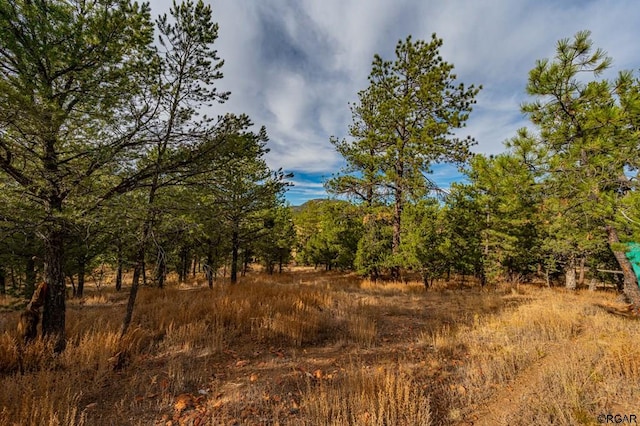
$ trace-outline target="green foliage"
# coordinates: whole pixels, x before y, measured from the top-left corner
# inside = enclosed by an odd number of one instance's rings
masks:
[[[316,266],[323,265],[329,270],[335,267],[343,269],[353,268],[359,241],[362,235],[362,217],[358,208],[344,201],[336,200],[313,200],[304,204],[301,209],[294,217],[294,221],[297,233],[298,247],[296,258],[297,262]]]
[[[407,207],[403,213],[403,235],[400,253],[400,257],[397,262],[406,268],[419,271],[426,286],[429,286],[432,280],[443,275],[450,266],[449,259],[450,240],[447,225],[444,221],[444,210],[436,200],[428,199]]]
[[[476,156],[471,162],[471,167],[467,172],[477,205],[481,231],[484,276],[491,280],[501,277],[512,279],[523,279],[535,272],[541,256],[540,250],[542,229],[540,213],[543,194],[541,190],[539,169],[541,152],[536,140],[525,130],[521,130],[517,136],[507,143],[508,152],[494,157]]]
[[[371,208],[365,216],[363,221],[364,225],[364,232],[357,245],[357,250],[354,265],[358,273],[376,279],[395,264],[395,260],[392,256],[392,242],[393,238],[392,215],[390,209],[385,206]]]
[[[443,251],[446,255],[448,267],[454,271],[465,274],[475,274],[483,279],[484,248],[482,238],[482,233],[486,226],[484,212],[478,198],[478,193],[472,186],[454,183],[451,188],[448,196],[446,197],[441,219],[447,238],[444,243]]]
[[[353,123],[350,128],[351,141],[331,139],[337,150],[346,160],[347,166],[342,172],[328,181],[326,187],[330,192],[347,195],[364,202],[369,207],[389,203],[393,204],[391,244],[393,256],[386,259],[395,276],[401,263],[400,252],[402,232],[402,213],[406,205],[427,195],[435,187],[427,177],[433,163],[444,162],[464,163],[469,155],[469,147],[475,142],[469,137],[462,139],[454,136],[453,130],[464,127],[480,89],[472,85],[467,87],[462,83],[457,83],[452,65],[443,60],[439,52],[443,42],[434,34],[429,41],[413,41],[410,36],[396,45],[396,59],[390,62],[375,54],[369,79],[369,88],[358,93],[359,103],[352,107]],[[368,250],[364,241],[360,250],[360,259],[377,259],[382,253],[379,249]],[[370,243],[376,245],[381,229],[376,226],[366,231]]]
[[[635,184],[628,179],[625,171],[637,167],[638,150],[636,129],[637,117],[633,111],[637,90],[629,73],[621,73],[617,81],[596,80],[611,64],[611,60],[602,49],[593,49],[589,31],[581,31],[571,40],[565,39],[558,42],[556,54],[553,60],[540,60],[530,73],[527,91],[537,99],[522,106],[523,110],[540,129],[541,142],[545,150],[542,189],[544,194],[542,213],[547,233],[543,246],[553,257],[553,262],[564,266],[569,273],[574,267],[576,259],[595,256],[608,239],[623,197]],[[590,73],[594,79],[589,81],[584,77]]]
[[[279,205],[274,208],[266,211],[264,214],[263,223],[264,229],[263,234],[255,243],[255,253],[270,274],[274,272],[277,264],[278,268],[278,272],[282,272],[283,266],[290,262],[296,236],[292,214],[289,206],[283,205]]]

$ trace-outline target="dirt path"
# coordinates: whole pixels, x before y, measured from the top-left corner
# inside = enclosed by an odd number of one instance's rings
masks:
[[[570,339],[550,343],[545,349],[545,355],[530,365],[512,381],[499,390],[481,410],[475,414],[472,425],[477,426],[489,426],[518,424],[518,420],[523,421],[518,414],[524,404],[528,403],[529,397],[542,389],[539,383],[545,372],[553,368],[566,356],[565,349],[581,345],[588,339],[589,334],[580,329],[579,334]]]

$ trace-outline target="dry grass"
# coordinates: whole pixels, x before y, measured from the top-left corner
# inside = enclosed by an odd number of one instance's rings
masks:
[[[373,425],[377,426],[390,425],[431,425],[429,398],[421,387],[413,380],[411,371],[402,371],[400,366],[365,368],[353,365],[340,380],[330,381],[320,379],[309,385],[303,396],[302,403],[309,425]]]
[[[21,354],[24,374],[19,373],[20,358],[14,328],[19,312],[8,309],[0,315],[0,425],[146,425],[150,424],[253,425],[328,425],[553,424],[594,424],[599,413],[633,414],[640,409],[640,349],[632,343],[640,339],[639,321],[612,314],[618,308],[611,293],[571,293],[520,286],[518,292],[509,289],[449,288],[442,282],[427,292],[419,282],[391,283],[364,281],[352,275],[300,269],[278,276],[250,274],[237,285],[220,284],[213,289],[174,283],[164,290],[141,288],[131,331],[121,340],[118,333],[127,294],[118,294],[103,285],[99,290],[88,289],[85,299],[69,301],[67,310],[67,351],[55,358],[46,342],[38,341]],[[605,302],[611,309],[598,307]]]
[[[611,296],[595,293],[570,294],[562,291],[540,290],[532,302],[504,312],[497,316],[478,320],[474,325],[462,329],[448,337],[437,339],[442,348],[448,345],[463,346],[467,360],[458,368],[449,390],[449,419],[490,425],[549,424],[560,425],[597,424],[598,415],[608,413],[638,415],[640,410],[640,350],[634,343],[640,339],[640,322],[631,318],[616,316],[597,306],[604,299],[613,304]]]

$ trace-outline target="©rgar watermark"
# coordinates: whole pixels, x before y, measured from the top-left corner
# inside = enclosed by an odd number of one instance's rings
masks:
[[[613,414],[615,413],[602,413],[597,416],[598,423],[603,424],[626,424],[637,425],[640,415],[636,414],[628,413],[627,414],[621,413]]]

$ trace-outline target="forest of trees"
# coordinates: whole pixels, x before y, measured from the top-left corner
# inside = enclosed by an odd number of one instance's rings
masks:
[[[353,105],[349,139],[331,138],[348,165],[325,183],[334,199],[310,201],[295,211],[283,201],[289,174],[266,166],[267,129],[255,127],[248,116],[228,114],[211,117],[201,114],[209,105],[225,102],[231,94],[221,90],[224,62],[213,48],[219,32],[210,7],[198,2],[175,3],[168,15],[153,19],[148,5],[121,0],[73,1],[15,0],[0,2],[0,290],[30,298],[38,281],[47,283],[42,331],[56,340],[56,351],[64,350],[67,286],[72,287],[72,296],[82,297],[85,279],[108,267],[115,271],[115,287],[131,289],[122,331],[130,324],[140,284],[162,287],[169,272],[184,280],[197,264],[205,273],[210,287],[223,268],[234,283],[251,262],[259,261],[271,273],[279,271],[293,259],[299,264],[356,270],[365,276],[401,279],[405,273],[419,273],[426,284],[452,274],[475,277],[484,283],[502,279],[525,281],[537,278],[574,288],[593,278],[611,278],[598,270],[623,270],[620,286],[630,300],[640,307],[640,291],[625,252],[640,236],[640,210],[636,174],[639,166],[640,84],[632,72],[623,71],[614,81],[601,78],[611,61],[603,51],[593,48],[588,31],[558,42],[556,57],[538,61],[528,78],[531,101],[521,107],[535,130],[523,129],[506,143],[506,152],[496,156],[472,155],[473,139],[454,136],[465,126],[481,87],[457,82],[452,66],[439,55],[442,39],[399,41],[393,62],[375,56],[367,88],[358,93],[358,102]],[[428,176],[435,163],[457,164],[468,178],[448,189],[438,188]],[[133,271],[131,283],[123,283],[123,271]]]
[[[427,288],[434,279],[457,274],[473,276],[483,283],[505,280],[520,282],[536,279],[563,284],[572,289],[589,282],[616,282],[628,300],[640,308],[640,290],[627,253],[639,237],[640,223],[637,174],[640,160],[640,80],[630,71],[621,71],[613,81],[601,77],[612,63],[603,50],[594,47],[587,30],[560,41],[554,58],[538,60],[530,73],[526,89],[532,100],[522,105],[522,111],[530,120],[533,128],[523,128],[506,143],[505,152],[494,157],[469,152],[474,140],[454,137],[470,115],[479,88],[454,82],[453,66],[443,61],[438,51],[443,42],[434,35],[430,42],[406,40],[398,43],[395,61],[386,61],[376,55],[369,79],[370,87],[359,93],[359,102],[352,107],[353,121],[348,138],[331,140],[348,165],[325,183],[328,191],[340,197],[334,200],[309,202],[296,217],[300,260],[311,264],[355,270],[375,278],[382,275],[398,278],[403,271],[420,274]],[[429,177],[432,164],[442,162],[458,164],[467,179],[446,189],[438,188]]]
[[[255,130],[249,116],[227,114],[209,118],[200,113],[205,106],[226,101],[230,94],[218,89],[223,63],[213,46],[219,32],[210,7],[189,1],[173,5],[169,15],[152,20],[149,7],[124,0],[78,1],[13,1],[0,4],[0,291],[20,292],[29,299],[39,279],[47,284],[42,326],[44,334],[57,340],[56,350],[64,349],[66,282],[72,283],[75,296],[82,296],[85,277],[98,265],[109,264],[117,271],[116,288],[122,288],[122,270],[134,270],[123,334],[129,325],[140,280],[162,287],[167,271],[174,270],[184,279],[196,257],[208,273],[210,286],[220,265],[229,264],[233,282],[245,258],[253,255],[270,266],[288,261],[286,249],[292,244],[292,222],[283,200],[287,177],[282,170],[270,171],[265,162],[267,135],[265,128]]]

